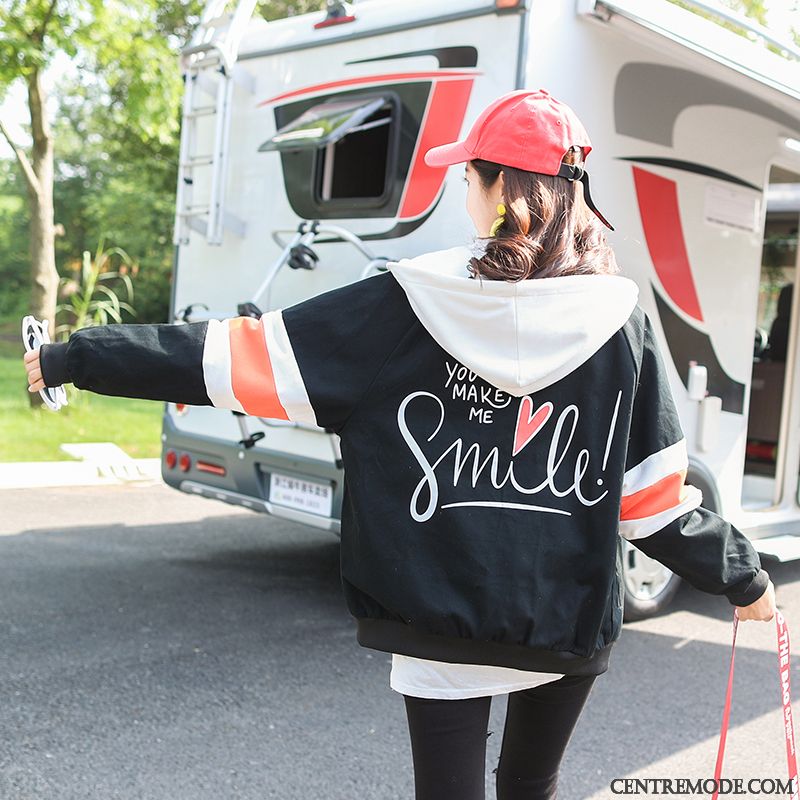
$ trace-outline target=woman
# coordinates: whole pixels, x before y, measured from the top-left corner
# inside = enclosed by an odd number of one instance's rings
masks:
[[[67,343],[45,345],[25,356],[31,391],[68,382],[99,393],[216,406],[255,415],[314,423],[340,435],[345,474],[341,537],[341,582],[363,646],[393,653],[391,686],[405,696],[418,800],[483,799],[487,726],[492,695],[508,693],[508,710],[497,777],[499,800],[555,798],[560,761],[595,679],[608,669],[611,650],[621,631],[623,594],[620,535],[703,591],[726,596],[744,619],[772,620],[775,590],[747,537],[701,505],[702,493],[686,483],[686,445],[650,320],[638,304],[638,285],[620,275],[590,195],[584,160],[592,146],[573,110],[541,90],[506,93],[481,113],[464,141],[434,147],[425,154],[429,166],[466,163],[467,209],[480,238],[472,244],[389,263],[387,271],[255,319],[243,317],[184,325],[114,325],[77,331]]]

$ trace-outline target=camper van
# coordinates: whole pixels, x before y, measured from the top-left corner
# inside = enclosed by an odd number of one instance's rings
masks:
[[[195,37],[181,55],[185,86],[176,218],[171,313],[175,323],[262,314],[383,271],[389,261],[468,243],[473,235],[459,170],[427,167],[422,157],[428,148],[463,136],[481,109],[501,94],[517,88],[544,88],[577,110],[594,145],[588,161],[594,198],[616,229],[609,233],[622,273],[639,283],[641,303],[656,327],[691,458],[688,481],[702,490],[705,505],[745,532],[762,554],[781,560],[800,558],[800,381],[796,284],[800,211],[800,51],[752,22],[719,8],[712,20],[665,0],[364,0],[270,23],[253,16],[255,0],[228,7],[225,2],[209,2]],[[346,482],[336,433],[309,424],[253,417],[214,407],[164,405],[162,478],[174,488],[338,533]],[[625,567],[625,619],[641,618],[667,607],[681,579],[620,537]],[[747,30],[744,37],[719,24],[728,20]],[[683,3],[707,11],[710,3]]]

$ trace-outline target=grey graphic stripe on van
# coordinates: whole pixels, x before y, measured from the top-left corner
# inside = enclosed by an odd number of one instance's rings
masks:
[[[624,65],[617,75],[614,88],[614,119],[617,133],[672,148],[675,123],[682,111],[693,106],[710,104],[740,109],[774,121],[800,133],[800,118],[753,94],[692,70],[648,62],[631,62]],[[713,147],[716,142],[710,141],[708,146]]]

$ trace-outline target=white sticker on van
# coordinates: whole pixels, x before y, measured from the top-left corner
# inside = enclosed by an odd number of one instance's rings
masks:
[[[714,184],[708,184],[706,188],[705,197],[704,218],[707,223],[721,225],[751,232],[757,232],[760,228],[760,197],[755,191]]]

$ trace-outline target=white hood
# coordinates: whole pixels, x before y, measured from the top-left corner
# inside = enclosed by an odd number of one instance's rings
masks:
[[[638,285],[631,279],[618,275],[579,275],[527,280],[516,282],[470,278],[467,265],[473,253],[467,246],[460,246],[387,263],[387,267],[402,286],[418,319],[442,348],[483,379],[513,396],[522,396],[550,385],[573,371],[587,360],[627,321],[638,300]]]

